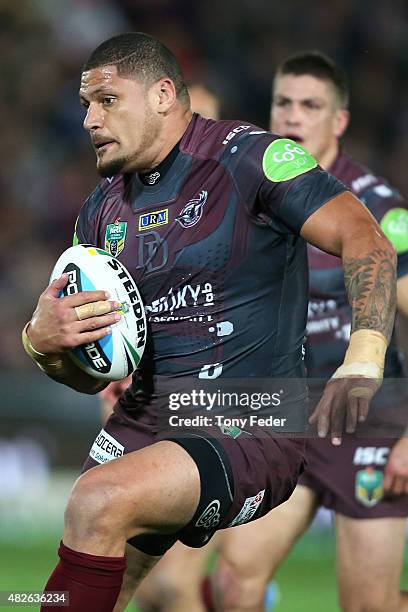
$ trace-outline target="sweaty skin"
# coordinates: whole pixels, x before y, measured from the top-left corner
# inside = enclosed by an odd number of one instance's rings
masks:
[[[191,110],[187,108],[178,121],[173,123],[175,94],[174,85],[170,79],[162,79],[151,86],[134,79],[119,77],[116,66],[105,66],[100,68],[95,68],[82,74],[80,93],[81,104],[86,108],[86,114],[83,125],[89,133],[96,154],[98,172],[105,177],[127,172],[146,172],[158,165],[167,155],[175,144],[182,136],[192,116]]]

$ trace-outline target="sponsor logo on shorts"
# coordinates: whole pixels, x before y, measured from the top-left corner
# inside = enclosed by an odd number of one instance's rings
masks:
[[[90,451],[90,457],[99,463],[105,463],[120,457],[124,454],[124,446],[103,429],[102,429],[93,444]]]
[[[355,497],[361,504],[367,507],[373,507],[380,502],[384,495],[383,480],[383,474],[380,470],[376,470],[372,467],[368,467],[363,470],[359,470],[356,474],[355,491]]]
[[[115,223],[107,225],[105,235],[105,250],[115,257],[123,251],[125,244],[126,233],[127,227],[127,222],[121,222],[120,223],[118,219]]]
[[[139,219],[139,223],[138,227],[139,231],[146,230],[168,224],[169,219],[168,214],[168,209],[164,209],[153,212],[147,213],[140,215]]]
[[[229,527],[236,526],[250,521],[256,512],[262,501],[264,496],[265,490],[260,490],[255,496],[247,498],[244,503],[239,513],[228,526]]]
[[[197,224],[200,220],[202,216],[204,206],[207,200],[208,192],[203,189],[199,194],[197,198],[189,200],[187,204],[183,208],[178,215],[175,220],[184,228],[188,228],[192,227]]]
[[[353,464],[366,466],[379,465],[384,466],[387,462],[388,456],[390,452],[390,447],[358,447],[355,451],[353,459]]]
[[[219,512],[220,508],[220,500],[213,500],[207,507],[196,522],[194,526],[199,527],[206,529],[210,529],[218,525],[220,521],[220,516]]]

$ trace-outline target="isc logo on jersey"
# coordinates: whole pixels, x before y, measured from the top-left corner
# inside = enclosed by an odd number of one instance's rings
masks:
[[[143,303],[136,285],[130,274],[119,260],[113,257],[107,252],[89,245],[76,245],[66,250],[59,258],[51,275],[51,281],[61,276],[62,273],[68,273],[69,279],[67,285],[61,293],[61,297],[71,295],[82,291],[105,290],[110,293],[111,299],[121,303],[121,321],[111,326],[112,333],[98,341],[79,346],[68,353],[75,364],[93,377],[111,380],[119,380],[124,378],[136,369],[143,354],[146,341],[146,321]]]
[[[253,126],[249,125],[239,125],[230,131],[222,142],[223,146],[224,145],[228,144],[236,135],[243,131],[250,129]],[[250,130],[252,131],[247,134],[252,135],[258,135],[268,133],[264,130]]]

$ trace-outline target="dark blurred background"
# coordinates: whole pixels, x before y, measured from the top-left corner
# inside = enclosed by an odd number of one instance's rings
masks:
[[[69,246],[78,209],[97,182],[93,153],[81,125],[83,114],[77,95],[82,62],[101,41],[116,33],[136,29],[158,36],[177,55],[188,81],[206,81],[222,98],[222,117],[247,119],[262,127],[268,127],[271,79],[277,64],[293,52],[320,48],[342,64],[350,77],[352,120],[345,141],[346,149],[395,184],[404,193],[408,193],[408,173],[406,169],[408,146],[408,9],[407,0],[311,0],[201,0],[0,0],[0,65],[2,86],[0,92],[1,144],[0,185],[2,238],[0,242],[1,369],[0,450],[3,459],[0,475],[0,515],[30,482],[48,487],[49,468],[77,470],[98,427],[97,399],[79,395],[51,382],[41,375],[23,352],[20,341],[21,328],[31,316],[39,294],[48,283],[49,274],[59,254]]]
[[[18,335],[21,326],[31,315],[38,293],[47,282],[50,270],[59,253],[69,245],[77,213],[82,203],[98,181],[94,166],[94,156],[82,127],[83,111],[78,102],[78,88],[81,66],[89,53],[99,42],[116,33],[134,29],[156,35],[176,53],[188,81],[205,80],[222,98],[222,117],[249,120],[263,127],[268,127],[271,81],[276,65],[294,51],[318,48],[330,54],[345,67],[350,78],[352,119],[345,142],[347,149],[386,177],[404,192],[408,192],[408,175],[405,162],[408,150],[408,3],[404,0],[349,0],[325,1],[221,0],[190,1],[184,0],[0,0],[0,66],[2,77],[0,104],[2,151],[0,169],[1,205],[4,234],[0,243],[2,278],[0,294],[3,316],[1,322],[1,366],[10,371],[29,372],[33,369],[20,347]]]

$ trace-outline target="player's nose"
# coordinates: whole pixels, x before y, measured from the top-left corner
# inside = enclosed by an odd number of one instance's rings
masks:
[[[301,122],[301,112],[300,108],[296,105],[291,105],[287,112],[285,119],[287,124],[290,125],[299,125]]]
[[[103,112],[98,105],[91,102],[88,107],[86,115],[83,124],[84,129],[89,131],[93,129],[99,128],[103,126]]]

